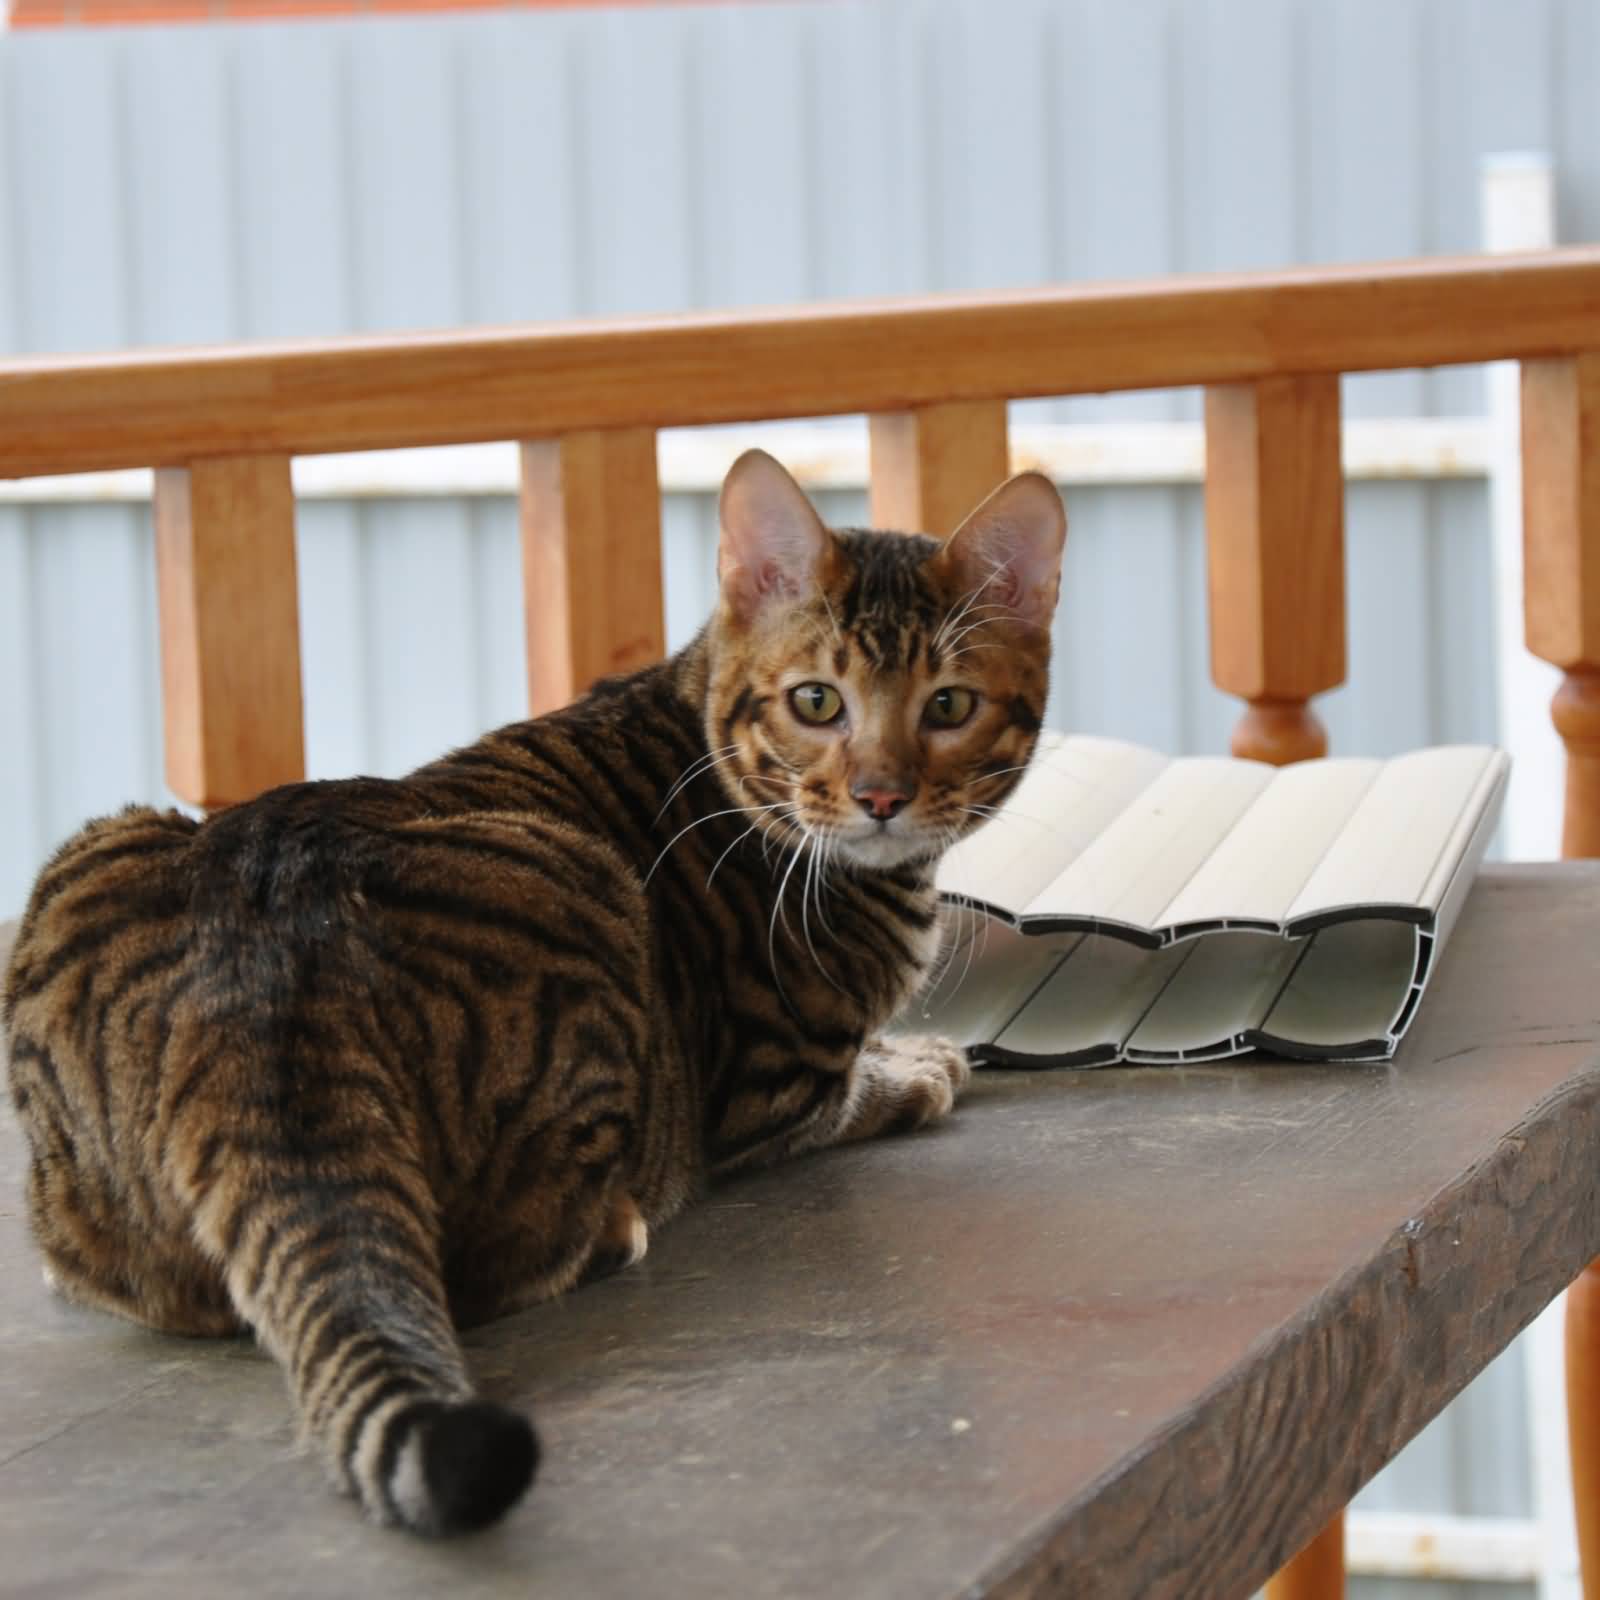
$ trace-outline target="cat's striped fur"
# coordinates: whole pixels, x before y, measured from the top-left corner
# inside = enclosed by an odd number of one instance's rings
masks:
[[[494,1521],[531,1480],[538,1446],[524,1418],[474,1397],[454,1328],[565,1290],[585,1275],[637,1259],[655,1227],[719,1173],[817,1145],[916,1126],[947,1112],[967,1073],[961,1054],[943,1041],[879,1036],[927,969],[937,938],[932,872],[938,852],[1016,784],[1041,718],[1062,525],[1058,499],[1042,479],[1013,480],[945,551],[925,537],[824,531],[776,462],[744,459],[725,490],[721,609],[677,658],[598,687],[566,711],[500,730],[398,782],[364,779],[283,787],[203,822],[139,807],[88,825],[47,864],[28,904],[3,990],[12,1093],[31,1146],[30,1219],[55,1281],[72,1297],[175,1333],[218,1335],[248,1327],[286,1368],[303,1430],[375,1517],[423,1532],[450,1532]],[[979,704],[964,728],[928,729],[917,714],[935,687],[969,685]],[[848,714],[826,727],[805,722],[789,690],[816,681],[838,687]]]

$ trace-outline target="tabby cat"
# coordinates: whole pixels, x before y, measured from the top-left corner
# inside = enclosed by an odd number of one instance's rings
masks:
[[[225,1335],[248,1327],[286,1369],[302,1430],[374,1518],[427,1534],[448,1534],[494,1522],[531,1482],[539,1447],[524,1417],[475,1397],[454,1329],[562,1292],[585,1276],[639,1260],[655,1228],[719,1175],[803,1150],[920,1126],[947,1113],[969,1070],[948,1041],[881,1033],[925,976],[939,941],[933,875],[937,857],[1015,787],[1040,727],[1065,521],[1057,491],[1035,473],[1006,482],[950,538],[827,529],[778,463],[753,451],[734,464],[721,493],[720,604],[702,633],[673,659],[606,682],[563,711],[499,730],[403,779],[291,784],[201,822],[139,806],[87,825],[42,870],[23,920],[3,990],[12,1097],[30,1143],[29,1214],[52,1281],[69,1297],[178,1334]]]

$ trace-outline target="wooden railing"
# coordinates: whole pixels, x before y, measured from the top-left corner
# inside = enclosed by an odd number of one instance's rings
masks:
[[[261,347],[0,363],[0,478],[154,466],[168,782],[188,802],[212,809],[304,775],[291,457],[307,454],[513,439],[522,441],[522,525],[532,709],[561,705],[599,675],[644,664],[664,651],[655,429],[848,413],[869,415],[872,520],[944,534],[1006,472],[1008,399],[1187,385],[1204,386],[1212,670],[1217,684],[1246,701],[1233,749],[1278,763],[1322,753],[1327,739],[1310,701],[1346,674],[1340,374],[1505,359],[1523,362],[1527,645],[1566,674],[1552,713],[1569,755],[1564,852],[1600,856],[1600,248],[1545,253],[752,313]],[[1600,1417],[1600,1281],[1592,1268],[1575,1300],[1588,1428]],[[1576,1472],[1595,1489],[1580,1531],[1594,1595],[1600,1587],[1600,1435],[1575,1435]]]
[[[1600,854],[1600,474],[1592,442],[1600,413],[1600,250],[1458,260],[586,325],[0,363],[0,477],[154,466],[168,782],[196,806],[222,806],[304,773],[290,460],[295,455],[506,439],[524,440],[522,511],[532,709],[559,705],[599,675],[644,663],[663,650],[655,429],[851,412],[870,416],[873,520],[942,533],[1006,471],[1008,399],[1179,385],[1205,386],[1213,677],[1248,705],[1233,748],[1278,762],[1322,752],[1327,742],[1310,700],[1345,677],[1339,374],[1505,358],[1525,362],[1529,646],[1568,674],[1554,714],[1570,754],[1568,849]]]

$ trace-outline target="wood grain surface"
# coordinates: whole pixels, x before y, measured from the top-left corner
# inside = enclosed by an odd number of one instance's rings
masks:
[[[305,770],[294,498],[286,455],[209,460],[157,473],[154,496],[167,783],[180,798],[205,809],[236,803],[276,785],[300,780]]]
[[[1552,716],[1567,753],[1563,854],[1568,857],[1600,857],[1600,349],[1570,357],[1524,363],[1522,378],[1522,437],[1524,518],[1524,608],[1528,649],[1562,668],[1566,676],[1552,704]]]
[[[309,1594],[634,1597],[1072,1597],[1076,1600],[1245,1600],[1600,1250],[1600,1023],[1592,982],[1600,867],[1486,869],[1472,894],[1415,1026],[1394,1063],[981,1074],[951,1122],[927,1134],[832,1152],[722,1188],[656,1237],[641,1268],[479,1331],[468,1343],[485,1391],[533,1410],[548,1452],[533,1498],[494,1535],[452,1546],[425,1545],[366,1526],[293,1448],[280,1376],[248,1343],[169,1340],[50,1299],[19,1215],[20,1140],[8,1109],[0,1127],[0,1545],[13,1591],[154,1600],[226,1583],[242,1600],[302,1600]]]
[[[747,312],[186,351],[0,362],[0,477],[178,464],[209,455],[324,452],[555,436],[578,430],[702,424],[907,409],[932,402],[1018,398],[1577,353],[1591,345],[1600,311],[1600,246],[1512,256],[1442,259]]]
[[[1282,1569],[1267,1583],[1264,1600],[1343,1600],[1346,1591],[1345,1520],[1342,1510]]]
[[[1600,349],[1573,357],[1524,363],[1522,375],[1522,433],[1524,516],[1524,606],[1528,649],[1562,668],[1600,668]]]
[[[604,433],[588,432],[523,445],[522,454],[521,529],[530,710],[535,716],[569,703],[602,677],[643,667],[665,654],[660,495],[655,430],[640,428]]]
[[[1346,668],[1344,506],[1338,377],[1318,374],[1207,388],[1205,399],[1205,507],[1212,676],[1218,686],[1247,700],[1250,706],[1232,740],[1234,754],[1279,764],[1326,754],[1326,732],[1307,704],[1309,697],[1342,683]]]
[[[870,525],[877,528],[926,533],[946,539],[975,507],[1007,477],[1010,468],[1005,400],[932,404],[904,412],[873,415],[869,420]]]

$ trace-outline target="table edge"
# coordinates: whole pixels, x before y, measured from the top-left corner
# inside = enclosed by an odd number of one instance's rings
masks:
[[[1557,1179],[1574,1144],[1600,1150],[1600,1060],[1599,1056],[1536,1104],[1492,1149],[1287,1322],[1258,1339],[1236,1366],[1033,1532],[1024,1544],[964,1592],[968,1600],[1046,1600],[1047,1595],[1122,1600],[1130,1573],[1139,1573],[1141,1600],[1233,1600],[1253,1592],[1304,1545],[1600,1253],[1600,1183],[1577,1195]],[[1311,1387],[1340,1426],[1311,1432],[1291,1425],[1290,1397],[1302,1398]],[[1509,1275],[1502,1247],[1508,1233],[1492,1223],[1515,1208],[1521,1247]]]

